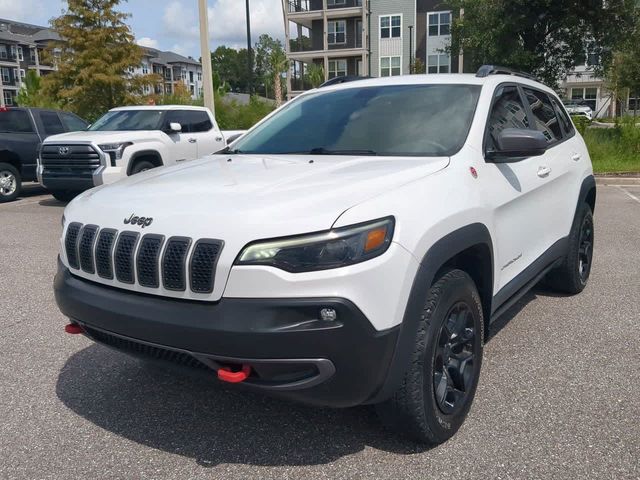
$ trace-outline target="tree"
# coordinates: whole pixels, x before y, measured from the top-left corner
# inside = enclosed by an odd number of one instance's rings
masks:
[[[598,75],[611,63],[612,51],[623,38],[635,13],[635,0],[522,0],[452,0],[448,3],[457,10],[464,9],[464,15],[454,22],[452,32],[454,41],[450,49],[453,53],[462,50],[468,68],[475,69],[484,64],[494,64],[506,66],[533,73],[554,87],[573,66],[582,62],[587,51],[600,57],[600,65],[593,67]]]
[[[129,15],[115,10],[121,0],[68,0],[68,9],[59,17],[52,20],[52,28],[60,35],[60,41],[53,42],[47,50],[46,55],[52,59],[58,69],[42,79],[44,91],[62,106],[71,110],[83,117],[92,120],[109,109],[117,106],[140,102],[144,85],[154,85],[157,81],[156,75],[132,75],[133,69],[141,64],[143,50],[134,43],[134,37],[129,27],[125,22]]]
[[[52,108],[59,108],[59,106],[50,98],[45,95],[42,88],[42,79],[38,75],[35,70],[29,70],[26,74],[21,88],[17,96],[17,105],[25,107]]]
[[[636,21],[633,29],[628,31],[625,40],[619,45],[619,49],[614,54],[611,66],[607,72],[607,80],[610,88],[617,98],[626,98],[630,96],[634,97],[636,104],[633,113],[634,118],[638,109],[637,101],[640,96],[640,16],[636,16]]]
[[[273,38],[266,34],[260,36],[255,48],[256,70],[258,76],[263,76],[265,83],[265,88],[270,82],[273,86],[274,96],[276,103],[276,107],[281,105],[283,96],[282,92],[283,74],[287,72],[289,64],[281,42]]]
[[[219,46],[212,54],[212,65],[213,71],[219,75],[220,85],[227,84],[235,91],[248,91],[249,77],[247,66],[248,60],[248,54],[247,49],[236,50],[225,46]]]
[[[311,63],[306,66],[306,79],[313,88],[317,88],[323,83],[325,78],[324,71],[323,67],[319,64],[315,63]]]

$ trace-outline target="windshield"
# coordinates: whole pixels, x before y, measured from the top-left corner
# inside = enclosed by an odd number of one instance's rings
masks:
[[[232,153],[263,154],[292,154],[296,153],[323,154],[407,156],[449,156],[458,151],[465,142],[473,116],[481,87],[474,85],[427,85],[421,84],[347,88],[334,91],[312,93],[293,101],[234,144]]]
[[[160,129],[162,117],[165,111],[157,110],[123,110],[121,111],[111,111],[107,113],[90,126],[88,130],[93,131],[121,131],[144,130],[156,130]]]

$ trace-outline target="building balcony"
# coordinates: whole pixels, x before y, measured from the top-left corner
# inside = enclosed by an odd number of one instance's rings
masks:
[[[313,20],[323,20],[325,13],[328,19],[338,18],[363,17],[363,11],[362,0],[344,0],[344,2],[328,3],[326,11],[323,8],[323,0],[288,0],[287,19],[292,22],[311,28]]]

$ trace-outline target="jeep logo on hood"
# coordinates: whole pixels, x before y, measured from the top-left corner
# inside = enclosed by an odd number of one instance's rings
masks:
[[[141,217],[137,216],[133,213],[129,218],[125,218],[124,220],[124,224],[128,224],[142,226],[140,227],[144,228],[148,226],[152,224],[153,218],[151,217]]]

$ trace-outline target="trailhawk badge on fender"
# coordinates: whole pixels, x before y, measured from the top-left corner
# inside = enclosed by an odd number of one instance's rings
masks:
[[[135,216],[135,214],[132,214],[129,218],[125,218],[124,220],[124,224],[138,225],[144,228],[148,226],[153,222],[153,218],[151,217],[143,217]]]

